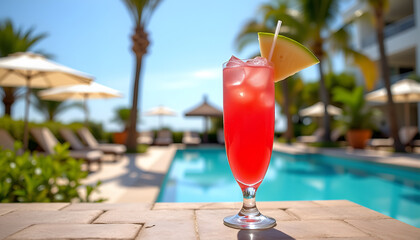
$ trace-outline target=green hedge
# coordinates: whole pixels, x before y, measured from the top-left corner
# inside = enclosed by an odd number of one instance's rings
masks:
[[[96,191],[101,182],[97,182],[94,186],[83,186],[80,181],[87,176],[87,172],[81,170],[82,160],[76,160],[68,156],[68,144],[59,145],[55,147],[55,154],[45,156],[26,152],[20,156],[16,150],[0,150],[0,202],[68,202],[72,201],[89,202],[100,202],[105,200],[101,199],[91,200],[91,193]],[[15,142],[15,149],[19,149],[22,147],[21,143]],[[82,190],[85,193],[81,194]]]

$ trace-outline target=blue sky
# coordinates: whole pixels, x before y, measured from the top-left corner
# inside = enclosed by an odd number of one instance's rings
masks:
[[[176,130],[203,130],[203,122],[201,118],[187,118],[183,116],[185,112],[201,103],[203,96],[207,94],[209,102],[222,108],[222,63],[228,60],[232,54],[242,58],[247,58],[259,48],[250,47],[239,53],[235,47],[235,39],[243,25],[256,14],[258,7],[263,1],[248,0],[212,1],[174,0],[164,0],[155,12],[146,30],[149,34],[151,44],[143,61],[142,82],[140,96],[140,111],[144,112],[156,106],[163,105],[173,109],[179,114],[175,117],[164,117],[164,125]],[[36,33],[48,33],[48,37],[41,41],[34,49],[41,50],[54,56],[54,60],[62,64],[93,75],[97,82],[121,91],[125,97],[120,99],[100,100],[92,100],[88,102],[91,120],[103,123],[107,130],[118,130],[122,128],[111,121],[117,107],[130,107],[134,70],[134,57],[132,53],[130,36],[133,30],[132,18],[121,0],[2,0],[0,4],[0,20],[10,18],[16,26],[26,29],[33,27]],[[58,120],[66,122],[84,119],[82,110],[72,109],[58,116]],[[157,117],[142,117],[138,130],[146,130],[155,128],[159,125]],[[13,118],[23,118],[23,101],[19,100],[14,107]],[[316,79],[317,75],[314,66],[303,73],[306,80]],[[42,121],[43,117],[31,107],[30,120]],[[277,129],[284,128],[284,121],[278,116]],[[4,111],[1,103],[0,112]]]

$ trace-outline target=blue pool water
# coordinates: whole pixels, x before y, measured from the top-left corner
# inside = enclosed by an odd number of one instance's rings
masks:
[[[273,151],[270,165],[263,182],[257,192],[257,201],[311,200],[321,200],[346,199],[420,228],[420,172],[409,171],[376,164],[366,163],[358,161],[315,154],[301,155],[290,155]],[[178,150],[164,181],[157,202],[216,202],[243,201],[240,189],[231,173],[224,148],[218,149],[192,149]]]

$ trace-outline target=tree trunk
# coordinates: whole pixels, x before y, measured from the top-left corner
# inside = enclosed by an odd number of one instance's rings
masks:
[[[320,79],[320,85],[319,92],[320,98],[324,105],[323,127],[324,131],[323,140],[325,142],[330,142],[331,140],[330,134],[331,130],[330,125],[330,117],[328,113],[328,109],[327,108],[329,104],[329,96],[326,87],[325,82],[325,78],[323,73],[322,64],[322,58],[323,57],[319,56],[318,57],[320,61],[318,64],[318,67]]]
[[[5,115],[11,116],[12,114],[12,106],[15,101],[15,92],[16,88],[12,87],[3,87],[4,96],[2,100],[4,105],[4,115],[7,116]]]
[[[140,80],[140,76],[142,61],[142,57],[136,57],[136,69],[133,89],[132,104],[131,110],[130,113],[130,117],[128,127],[128,135],[126,145],[128,150],[134,150],[135,152],[137,145],[137,124],[138,100],[139,90]]]
[[[283,95],[284,101],[284,113],[286,114],[287,124],[287,128],[285,134],[286,141],[290,144],[292,140],[294,134],[293,133],[293,127],[292,116],[290,112],[290,97],[288,89],[288,79],[286,79],[281,82],[282,86]]]
[[[399,138],[397,121],[396,118],[396,112],[395,107],[392,96],[390,79],[388,63],[385,49],[384,40],[384,18],[383,14],[384,14],[382,6],[378,6],[375,10],[376,29],[377,41],[379,46],[380,56],[380,62],[382,79],[383,79],[387,94],[388,98],[387,99],[387,105],[391,136],[394,140],[394,147],[397,152],[405,152],[405,149]]]

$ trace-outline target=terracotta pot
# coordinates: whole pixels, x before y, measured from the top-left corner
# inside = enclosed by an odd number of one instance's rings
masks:
[[[357,149],[363,149],[365,146],[367,141],[371,138],[372,134],[372,131],[368,129],[363,129],[357,130],[359,129],[352,129],[354,130],[349,130],[346,135],[346,138],[350,146]]]
[[[127,137],[128,133],[129,132],[125,131],[123,132],[117,132],[113,133],[113,139],[114,143],[123,144],[127,143],[126,142]]]

